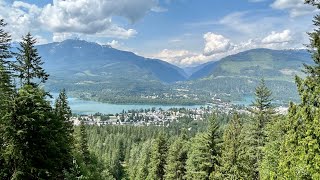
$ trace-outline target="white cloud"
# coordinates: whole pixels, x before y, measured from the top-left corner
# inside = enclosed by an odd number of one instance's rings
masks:
[[[230,40],[221,35],[210,32],[209,32],[205,34],[204,35],[203,37],[205,41],[204,55],[209,56],[217,53],[221,53],[227,51],[231,48]]]
[[[152,56],[169,62],[182,67],[193,66],[205,63],[209,61],[215,61],[219,60],[224,57],[244,51],[257,48],[283,49],[293,48],[292,47],[289,42],[293,42],[293,35],[289,29],[287,29],[280,32],[273,31],[267,34],[262,38],[249,39],[249,40],[236,43],[221,35],[216,34],[212,32],[205,33],[203,37],[205,42],[204,45],[204,49],[202,53],[197,53],[186,50],[173,50],[165,49],[158,53]]]
[[[181,65],[179,66],[183,66],[185,67],[197,65],[202,64],[209,61],[217,60],[217,56],[216,55],[208,56],[201,54],[197,54],[199,55],[196,55],[184,58],[185,59],[181,59],[180,63]]]
[[[283,32],[278,32],[272,31],[271,34],[270,34],[264,38],[263,38],[261,42],[265,44],[283,43],[286,43],[292,40],[291,31],[287,29],[288,30],[281,31]]]
[[[67,32],[89,34],[97,34],[101,36],[112,37],[127,38],[135,35],[136,31],[132,29],[125,29],[117,25],[112,22],[112,16],[120,16],[126,18],[131,22],[135,22],[144,16],[149,11],[157,5],[156,0],[107,0],[109,1],[101,0],[54,0],[52,4],[46,5],[43,9],[39,19],[42,24],[45,24],[47,29],[54,32]]]
[[[48,43],[48,40],[39,35],[35,35],[34,38],[36,38],[37,44],[37,45],[46,44]]]
[[[53,40],[55,42],[59,42],[63,41],[67,39],[70,39],[79,38],[79,35],[71,33],[53,33],[52,41]]]
[[[15,1],[12,3],[7,3],[2,0],[0,0],[0,18],[4,18],[9,24],[8,27],[14,39],[18,39],[29,31],[33,33],[45,30],[53,33],[53,41],[62,40],[71,36],[80,36],[113,37],[111,38],[126,39],[134,36],[137,34],[136,30],[122,27],[112,21],[112,17],[116,16],[126,18],[131,24],[142,18],[145,14],[153,9],[159,9],[157,0],[85,0],[53,0],[52,4],[48,4],[42,8],[35,5],[20,1]]]
[[[275,0],[271,5],[272,8],[282,10],[288,10],[290,14],[291,17],[295,17],[305,15],[314,13],[317,11],[316,8],[304,3],[304,0]]]
[[[168,10],[168,9],[160,6],[156,6],[151,9],[153,12],[167,12]]]
[[[246,21],[244,17],[247,17],[247,12],[235,12],[230,14],[229,14],[223,17],[219,22],[222,26],[223,25],[230,27],[235,30],[242,33],[252,34],[252,32],[256,29],[254,28],[255,24],[250,22]]]
[[[184,67],[187,66],[191,66],[207,62],[211,60],[216,60],[221,57],[229,50],[232,48],[232,44],[231,44],[230,40],[221,35],[213,33],[214,32],[208,32],[203,35],[204,42],[204,46],[203,53],[197,53],[186,50],[173,50],[165,49],[158,53],[151,56],[151,57],[161,59],[173,64]]]
[[[15,1],[10,5],[5,2],[5,1],[1,1],[3,2],[0,2],[0,18],[2,18],[8,23],[7,30],[9,30],[12,36],[13,41],[17,41],[20,40],[23,35],[24,35],[29,31],[34,32],[40,31],[36,28],[40,26],[36,19],[41,11],[41,9],[34,5],[30,5],[30,4],[19,1]]]
[[[122,45],[118,42],[120,41],[115,40],[110,41],[112,42],[107,42],[107,45],[111,46],[113,48],[118,48]]]
[[[173,50],[165,49],[161,51],[160,52],[150,56],[151,58],[155,58],[167,61],[167,62],[178,65],[182,65],[184,64],[181,60],[191,56],[197,55],[196,54],[186,50]]]
[[[109,1],[97,0],[68,0],[64,1],[60,0],[55,0],[52,5],[50,4],[44,7],[40,20],[50,30],[56,32],[66,32],[88,34],[94,34],[101,37],[114,37],[124,39],[134,36],[138,33],[132,29],[125,29],[113,23],[111,17],[115,15],[127,18],[129,21],[134,22],[144,16],[146,12],[150,10],[155,5],[155,1],[151,0],[125,0],[117,1],[113,0]]]

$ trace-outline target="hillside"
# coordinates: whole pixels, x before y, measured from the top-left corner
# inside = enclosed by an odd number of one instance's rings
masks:
[[[57,91],[62,88],[66,88],[72,95],[82,98],[114,103],[154,103],[177,104],[191,104],[209,102],[212,97],[221,98],[227,100],[241,100],[242,97],[251,95],[260,78],[265,78],[269,87],[273,90],[274,94],[281,102],[286,102],[289,100],[297,101],[296,87],[294,83],[294,75],[304,76],[301,70],[304,63],[310,64],[312,61],[309,53],[305,50],[283,50],[255,49],[243,52],[223,58],[219,61],[209,62],[196,67],[190,68],[185,72],[180,68],[163,61],[155,59],[150,59],[135,55],[134,53],[115,49],[107,46],[80,40],[67,40],[59,43],[53,43],[37,46],[39,53],[45,62],[45,67],[51,75],[49,80],[46,86],[52,91]],[[280,95],[285,93],[285,97]]]
[[[216,94],[220,97],[233,100],[252,94],[260,78],[264,78],[267,82],[268,85],[274,93],[274,97],[278,98],[281,101],[286,102],[290,100],[298,101],[296,87],[294,83],[294,75],[304,76],[303,72],[301,71],[304,63],[309,64],[313,63],[310,54],[305,50],[282,50],[260,49],[253,49],[226,57],[216,62],[209,62],[190,77],[191,81],[179,83],[176,84],[180,88],[187,88],[191,89],[199,94],[207,93],[212,93]]]
[[[94,76],[104,76],[104,78],[117,75],[117,77],[124,76],[122,77],[131,78],[136,76],[152,80],[157,80],[163,82],[170,83],[178,81],[185,80],[182,69],[163,61],[155,59],[149,59],[142,57],[130,52],[118,50],[106,45],[101,45],[81,40],[66,40],[59,43],[53,43],[37,46],[39,53],[44,59],[46,68],[53,73],[62,69],[63,68],[63,72],[71,75],[80,76],[83,78]],[[130,73],[138,74],[132,77]]]
[[[301,70],[303,63],[313,63],[310,54],[305,50],[282,50],[260,49],[253,49],[233,55],[224,58],[217,62],[210,62],[194,73],[191,77],[193,77],[192,79],[208,77],[209,76],[233,76],[262,77],[268,78],[274,77],[283,78],[287,80],[292,80],[292,75],[297,74],[302,75]]]
[[[126,102],[126,97],[133,96],[135,100],[142,95],[152,95],[157,92],[167,91],[167,86],[163,85],[185,80],[186,80],[183,70],[175,66],[163,61],[155,59],[150,59],[142,57],[130,52],[118,50],[106,45],[100,45],[96,43],[88,42],[81,40],[66,40],[62,42],[46,44],[37,46],[38,51],[44,62],[44,66],[50,75],[50,77],[46,87],[52,91],[58,91],[62,88],[66,88],[71,94],[79,97],[111,102]]]

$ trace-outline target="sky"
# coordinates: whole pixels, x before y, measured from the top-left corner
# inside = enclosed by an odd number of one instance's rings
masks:
[[[77,38],[102,44],[107,44],[117,49],[131,51],[139,55],[151,58],[157,58],[182,67],[189,67],[212,61],[218,60],[225,56],[251,49],[258,48],[285,49],[304,48],[308,41],[307,33],[313,30],[312,19],[318,12],[314,7],[304,4],[304,0],[194,0],[23,0],[19,1],[9,0],[0,0],[0,15],[8,24],[6,28],[11,33],[13,41],[19,41],[27,32],[31,32],[37,39],[39,44],[58,42],[68,39]]]

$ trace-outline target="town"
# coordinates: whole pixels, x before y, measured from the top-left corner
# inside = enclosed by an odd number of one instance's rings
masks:
[[[227,102],[215,101],[214,103],[210,103],[205,106],[201,106],[200,108],[195,108],[191,109],[185,108],[171,108],[167,110],[153,108],[149,109],[144,109],[123,111],[119,113],[113,114],[104,114],[100,113],[90,114],[74,114],[71,119],[76,127],[77,126],[80,125],[81,121],[88,125],[95,125],[99,126],[110,125],[123,125],[146,126],[169,126],[170,123],[176,121],[178,122],[181,118],[188,118],[195,121],[201,121],[210,116],[214,112],[227,113],[236,112],[240,114],[245,113],[250,113],[249,107],[242,105],[235,105]],[[274,109],[279,114],[286,114],[288,107],[279,106]]]

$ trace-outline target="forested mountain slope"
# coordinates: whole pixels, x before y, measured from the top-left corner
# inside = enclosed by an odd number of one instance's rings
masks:
[[[274,93],[274,97],[280,101],[287,102],[290,100],[296,101],[298,100],[298,96],[294,82],[295,74],[304,77],[304,73],[302,72],[303,64],[313,64],[310,54],[305,50],[282,50],[260,49],[253,49],[226,57],[216,62],[212,62],[208,63],[190,77],[191,81],[176,83],[177,88],[190,89],[199,94],[215,94],[219,97],[222,97],[233,100],[242,98],[246,95],[252,95],[255,87],[257,86],[259,79],[264,78]]]
[[[51,83],[59,83],[60,85],[64,83],[71,84],[74,86],[95,86],[103,86],[110,87],[115,85],[120,81],[125,84],[142,83],[151,83],[159,82],[170,83],[185,80],[185,77],[182,69],[163,61],[155,59],[148,59],[137,55],[131,52],[123,51],[115,49],[107,45],[101,45],[81,40],[73,40],[69,39],[62,42],[42,45],[37,46],[39,53],[43,58],[45,62],[45,66],[52,75],[52,79]]]
[[[131,52],[117,50],[109,46],[88,42],[81,40],[66,40],[59,43],[53,43],[37,46],[39,53],[43,58],[45,63],[44,66],[51,75],[50,79],[46,85],[50,90],[55,91],[65,88],[74,95],[79,97],[101,101],[117,103],[126,103],[130,102],[139,103],[149,102],[154,103],[192,103],[209,102],[213,95],[231,100],[238,99],[245,95],[251,95],[260,78],[265,78],[266,82],[274,92],[276,98],[282,101],[297,100],[296,86],[294,84],[294,75],[298,75],[303,76],[302,69],[304,63],[311,64],[312,62],[310,55],[306,50],[285,50],[255,49],[246,51],[226,57],[218,61],[209,62],[193,68],[195,71],[188,79],[185,72],[180,68],[163,61],[154,59],[150,59],[138,56]],[[156,98],[155,99],[141,98],[141,96]],[[181,93],[180,89],[188,90]]]

